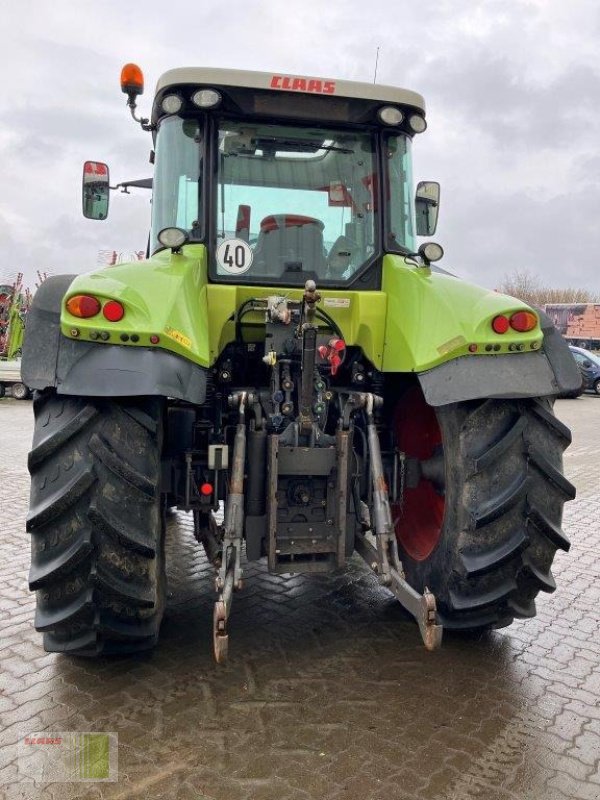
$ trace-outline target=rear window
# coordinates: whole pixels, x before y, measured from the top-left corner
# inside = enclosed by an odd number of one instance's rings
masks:
[[[367,263],[376,251],[377,175],[374,136],[370,133],[322,128],[308,128],[223,121],[219,131],[217,198],[217,253],[212,267],[214,279],[241,282],[277,283],[303,285],[310,276],[321,283],[349,281]]]

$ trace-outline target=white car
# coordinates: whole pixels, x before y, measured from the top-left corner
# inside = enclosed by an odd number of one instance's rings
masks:
[[[14,398],[22,400],[27,399],[30,395],[30,390],[22,381],[20,368],[21,364],[20,360],[0,360],[0,397],[4,396],[7,388],[11,388],[11,393]]]

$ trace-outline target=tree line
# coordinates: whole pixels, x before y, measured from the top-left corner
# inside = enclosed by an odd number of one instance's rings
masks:
[[[517,270],[505,275],[498,291],[521,300],[531,305],[540,306],[547,304],[570,303],[600,303],[600,293],[577,287],[554,288],[545,285],[539,276],[526,270]]]

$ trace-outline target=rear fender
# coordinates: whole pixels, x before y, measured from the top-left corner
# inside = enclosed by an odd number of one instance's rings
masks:
[[[31,307],[28,312],[21,367],[21,372],[26,385],[33,389],[42,389],[56,385],[56,374],[61,335],[60,328],[60,313],[62,300],[76,275],[57,275],[49,278],[41,284],[34,296]]]
[[[565,342],[546,314],[538,310],[543,336],[543,343],[540,351],[480,356],[465,356],[449,361],[417,375],[426,400],[430,406],[440,406],[467,400],[486,398],[520,398],[550,396],[577,391],[581,384],[580,372]]]
[[[106,344],[97,344],[69,339],[61,333],[60,322],[62,301],[76,275],[53,276],[43,283],[37,291],[28,315],[21,370],[24,382],[31,389],[55,388],[61,394],[88,396],[125,396],[156,395],[176,398],[195,403],[204,403],[206,396],[207,370],[178,355],[161,349],[129,348]]]

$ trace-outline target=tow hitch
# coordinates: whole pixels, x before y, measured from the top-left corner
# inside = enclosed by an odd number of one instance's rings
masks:
[[[209,525],[198,525],[197,535],[217,569],[213,629],[214,654],[217,663],[225,663],[228,653],[228,623],[235,591],[242,587],[241,555],[244,536],[255,558],[266,554],[270,573],[323,573],[342,568],[354,548],[417,621],[427,650],[439,648],[443,631],[438,619],[435,596],[426,588],[422,595],[407,582],[400,560],[374,413],[384,402],[377,394],[329,390],[327,383],[333,372],[333,359],[323,375],[318,368],[316,356],[329,358],[331,348],[322,345],[319,352],[316,302],[320,299],[313,280],[308,281],[301,304],[279,297],[250,301],[252,310],[265,312],[266,337],[271,349],[262,360],[271,370],[270,396],[241,388],[228,396],[229,407],[237,417],[228,491],[226,496],[221,536],[213,535]],[[369,506],[364,502],[351,469],[354,436],[362,436],[369,465]],[[262,490],[246,459],[247,446],[255,461],[258,455],[266,473]],[[340,412],[335,432],[324,432],[328,406],[337,404]],[[363,412],[366,424],[359,435],[354,417],[357,412]],[[405,475],[406,463],[394,463],[394,473]],[[267,426],[260,440],[256,440],[256,423]],[[256,416],[247,431],[247,414]],[[254,502],[263,494],[265,503]],[[250,491],[251,502],[244,496]],[[248,469],[248,486],[244,481]]]

